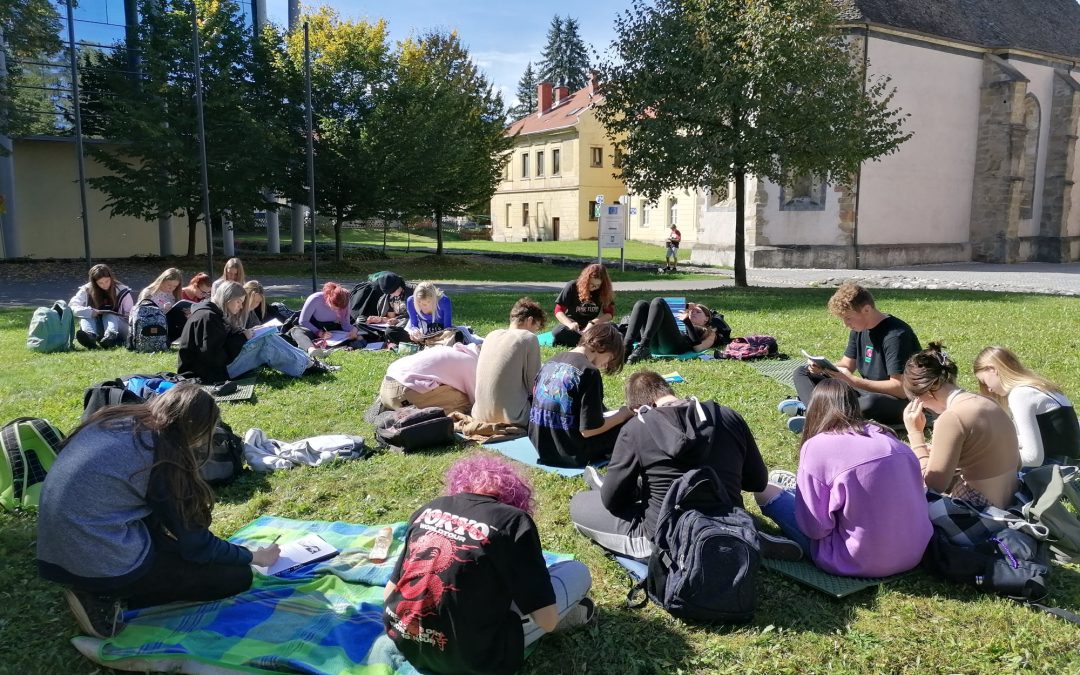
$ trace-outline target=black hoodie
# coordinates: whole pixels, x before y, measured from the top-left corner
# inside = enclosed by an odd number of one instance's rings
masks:
[[[355,321],[368,316],[382,315],[385,308],[382,302],[383,298],[401,288],[405,289],[401,296],[402,300],[411,294],[402,277],[394,272],[381,272],[373,279],[357,284],[350,293],[350,318]]]
[[[743,506],[742,491],[759,492],[767,486],[767,469],[751,432],[744,419],[735,411],[710,401],[699,403],[693,398],[674,405],[645,409],[625,423],[619,435],[601,490],[601,498],[608,511],[623,518],[636,519],[644,511],[645,528],[649,537],[653,536],[660,507],[671,484],[688,470],[706,465],[714,467],[733,506]]]
[[[197,377],[204,383],[214,383],[229,380],[227,366],[240,352],[247,339],[242,332],[228,325],[220,308],[209,300],[192,305],[189,318],[184,327],[179,344],[178,363],[177,372],[187,377]]]

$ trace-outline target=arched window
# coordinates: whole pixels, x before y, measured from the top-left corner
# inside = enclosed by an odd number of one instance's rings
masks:
[[[1038,141],[1041,117],[1041,111],[1038,101],[1034,95],[1027,93],[1024,103],[1024,124],[1026,131],[1025,136],[1023,162],[1023,175],[1024,179],[1022,189],[1019,218],[1024,220],[1033,218],[1033,207],[1038,151]]]

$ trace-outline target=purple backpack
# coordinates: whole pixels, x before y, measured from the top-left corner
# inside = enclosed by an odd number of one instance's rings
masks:
[[[733,338],[724,348],[718,357],[724,359],[747,360],[775,357],[778,353],[778,346],[775,338],[765,335],[749,335],[749,336]]]

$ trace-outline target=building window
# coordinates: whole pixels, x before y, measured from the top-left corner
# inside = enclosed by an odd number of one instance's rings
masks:
[[[1023,185],[1021,195],[1019,218],[1024,220],[1033,218],[1033,204],[1038,153],[1038,139],[1040,128],[1041,112],[1038,101],[1034,95],[1027,93],[1024,103],[1024,115],[1023,120],[1025,128]]]
[[[588,221],[598,221],[598,211],[599,205],[594,201],[588,201]]]
[[[522,203],[522,226],[528,229],[529,225],[529,207],[528,203]]]
[[[603,167],[603,147],[591,147],[591,167]]]
[[[511,220],[511,211],[512,205],[509,203],[507,203],[505,209],[506,213],[504,223],[505,223],[504,227],[508,229],[512,227]]]
[[[543,176],[545,169],[544,157],[545,153],[542,151],[538,151],[536,154],[536,176]]]
[[[552,149],[552,175],[556,175],[556,176],[560,174],[560,159],[561,151],[558,149]]]
[[[525,153],[521,155],[521,178],[529,178],[529,153]]]
[[[645,227],[649,226],[651,222],[651,213],[653,209],[653,205],[648,202],[642,202],[641,207],[642,210],[641,221],[642,226]]]
[[[621,148],[617,147],[614,149],[613,162],[613,168],[621,168],[623,163],[623,154]]]
[[[807,174],[800,175],[790,175],[785,184],[781,185],[780,198],[780,211],[805,211],[824,210],[827,184],[824,179]]]
[[[669,203],[669,212],[670,216],[669,225],[678,225],[678,203],[677,199],[672,198]]]

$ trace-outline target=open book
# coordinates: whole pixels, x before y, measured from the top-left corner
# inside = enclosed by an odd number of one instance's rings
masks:
[[[803,355],[811,362],[813,363],[823,370],[838,371],[838,369],[828,358],[821,356],[813,356],[804,350],[801,350]]]
[[[310,534],[281,545],[280,550],[280,556],[274,564],[268,567],[253,566],[255,570],[265,575],[271,576],[286,573],[307,564],[328,559],[337,555],[339,551],[317,534]]]

